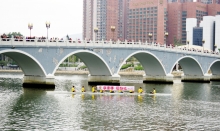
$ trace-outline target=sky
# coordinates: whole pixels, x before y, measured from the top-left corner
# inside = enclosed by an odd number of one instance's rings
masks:
[[[0,15],[1,13],[0,22],[0,34],[4,33],[15,32],[19,32],[25,36],[30,36],[30,31],[28,28],[28,23],[33,23],[33,28],[31,31],[31,36],[36,36],[38,37],[43,36],[47,37],[47,29],[45,23],[47,20],[51,23],[50,27],[48,31],[49,38],[53,37],[57,37],[61,38],[67,35],[78,34],[82,33],[83,17],[83,0],[0,0]]]

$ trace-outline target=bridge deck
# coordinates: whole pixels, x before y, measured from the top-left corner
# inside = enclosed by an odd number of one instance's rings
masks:
[[[133,42],[123,41],[125,42],[119,41],[85,41],[87,40],[82,41],[76,40],[77,41],[67,40],[56,40],[52,41],[48,40],[32,39],[21,39],[17,40],[13,38],[0,38],[0,45],[3,46],[9,46],[12,48],[18,47],[23,46],[21,47],[32,46],[36,46],[38,47],[43,46],[50,47],[54,46],[65,47],[75,47],[94,48],[98,47],[113,48],[138,48],[156,50],[162,50],[170,52],[184,53],[189,54],[195,54],[209,56],[214,56],[219,57],[220,55],[216,52],[211,51],[209,52],[206,50],[200,50],[192,48],[185,48],[187,47],[181,48],[176,47],[178,46],[172,47],[174,46],[168,46],[163,44],[159,44],[155,43],[156,44],[144,42],[146,43],[140,42]]]

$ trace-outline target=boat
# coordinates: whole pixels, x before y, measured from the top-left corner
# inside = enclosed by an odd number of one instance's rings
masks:
[[[163,93],[155,93],[157,94],[148,93],[148,95],[153,96],[171,96],[173,94]]]
[[[98,95],[123,95],[125,96],[138,95],[138,96],[141,95],[158,96],[170,96],[171,94],[158,93],[154,94],[148,93],[136,93],[138,92],[131,93],[128,91],[134,91],[135,86],[120,86],[104,85],[98,85],[97,88],[97,90],[101,90],[105,91],[103,93],[99,92],[76,92],[60,91],[47,91],[48,94],[81,94]],[[109,90],[115,91],[113,92],[115,93],[110,93]],[[119,90],[123,92],[123,93],[118,92]]]
[[[107,92],[102,93],[98,92],[75,92],[61,91],[46,91],[48,95],[49,94],[81,94],[96,95],[121,95],[125,96],[136,95],[144,95],[155,96],[153,95],[158,96],[170,96],[173,94],[158,93],[154,94],[146,93],[133,93],[125,92],[121,93],[117,92],[113,93]]]

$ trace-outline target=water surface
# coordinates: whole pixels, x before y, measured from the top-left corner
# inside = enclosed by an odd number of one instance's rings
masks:
[[[155,87],[158,93],[169,93],[173,95],[169,96],[121,96],[113,95],[109,96],[105,95],[82,95],[60,94],[47,94],[45,90],[22,88],[22,75],[10,74],[2,74],[0,77],[0,130],[78,130],[124,130],[191,130],[220,130],[220,82],[202,83],[182,83],[177,79],[174,84],[144,84],[140,82],[141,78],[137,76],[123,77],[121,85],[133,85],[137,88],[141,86],[145,92],[149,92]],[[74,76],[56,76],[56,87],[55,91],[70,91],[73,84],[78,92],[82,86],[85,86],[88,91],[90,91],[92,87],[87,85],[87,76],[83,75],[76,75]]]

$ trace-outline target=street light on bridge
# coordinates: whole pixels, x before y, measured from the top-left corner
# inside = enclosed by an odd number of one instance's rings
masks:
[[[31,36],[31,29],[33,29],[33,23],[28,23],[28,29],[30,29],[30,38]]]
[[[218,52],[215,50],[217,49],[217,45],[215,43],[214,48],[214,52]]]
[[[48,38],[48,30],[50,27],[50,22],[47,22],[46,20],[45,25],[46,23],[47,33],[47,40]]]
[[[189,51],[189,40],[187,40],[188,49]]]
[[[113,36],[112,40],[114,40],[114,34],[116,26],[115,28],[115,26],[111,26],[111,31],[113,32]]]
[[[204,39],[202,41],[203,51],[204,53],[204,48],[205,40]]]
[[[98,30],[97,26],[95,29],[94,27],[95,37],[95,41],[97,36]]]
[[[151,42],[152,33],[149,33],[148,35],[150,39]]]
[[[167,33],[169,32],[165,32],[166,42],[166,46],[167,44],[167,38],[169,34]]]

